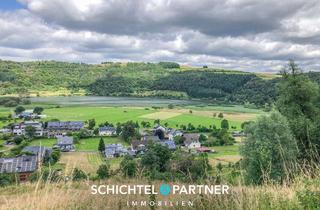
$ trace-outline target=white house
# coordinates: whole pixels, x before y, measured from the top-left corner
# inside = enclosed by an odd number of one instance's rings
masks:
[[[189,149],[196,149],[201,147],[201,142],[200,144],[199,137],[201,135],[197,134],[184,134],[183,137],[185,138],[184,143],[185,147]]]
[[[100,127],[99,130],[99,135],[102,136],[115,136],[116,134],[116,128],[109,126],[103,126],[105,127]]]
[[[37,137],[43,136],[44,132],[41,122],[33,121],[28,121],[18,124],[14,125],[13,132],[14,135],[24,135],[26,134],[25,129],[27,126],[31,126],[31,127],[35,128],[35,136],[39,136]]]

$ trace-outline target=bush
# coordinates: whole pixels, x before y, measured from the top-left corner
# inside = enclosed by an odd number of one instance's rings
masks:
[[[86,179],[88,178],[85,172],[84,173],[81,169],[75,168],[74,169],[72,175],[72,179],[73,181],[77,181],[81,180]]]
[[[125,158],[121,161],[120,165],[120,169],[124,176],[127,177],[134,177],[136,175],[137,165],[136,161],[131,157],[129,156],[125,156]]]
[[[246,132],[248,136],[240,150],[241,155],[243,156],[242,165],[245,172],[245,178],[247,183],[260,184],[268,181],[277,182],[290,181],[288,180],[293,173],[297,159],[297,154],[298,154],[296,141],[293,136],[286,119],[279,112],[275,112],[268,116],[261,116],[257,121],[246,126]]]
[[[110,165],[106,164],[102,164],[104,165],[100,165],[97,171],[97,175],[99,179],[105,179],[109,177],[110,177]]]
[[[4,187],[14,183],[15,181],[14,176],[11,174],[0,174],[0,187]]]

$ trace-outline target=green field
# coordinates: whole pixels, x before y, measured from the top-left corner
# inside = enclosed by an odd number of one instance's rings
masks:
[[[100,137],[94,137],[96,138],[81,139],[79,143],[75,145],[77,151],[88,151],[93,150],[91,151],[96,151],[98,150],[99,140],[100,142]],[[127,143],[120,139],[116,137],[103,137],[105,144],[111,144],[120,143],[124,146],[126,147],[129,146],[128,143]]]
[[[229,146],[221,146],[209,147],[215,150],[217,152],[213,153],[209,154],[210,155],[208,156],[213,158],[226,156],[239,155],[239,145],[233,145]]]
[[[91,119],[95,119],[98,125],[99,124],[107,121],[111,123],[124,122],[131,120],[135,122],[147,121],[153,124],[154,120],[157,119],[144,118],[146,115],[159,112],[159,110],[140,108],[136,108],[130,107],[126,108],[122,107],[65,107],[61,108],[55,108],[47,109],[43,112],[47,116],[47,120],[53,119],[66,120],[79,120],[83,121]],[[174,127],[182,125],[187,125],[190,123],[197,127],[199,125],[207,126],[214,125],[219,128],[220,126],[221,119],[210,116],[203,116],[194,114],[186,113],[182,113],[176,116],[170,117],[164,120],[161,120],[161,123],[168,123],[170,127]],[[241,125],[241,121],[229,121],[229,126],[236,126],[239,130]]]

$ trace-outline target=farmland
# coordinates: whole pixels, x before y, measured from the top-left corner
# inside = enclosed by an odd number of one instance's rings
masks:
[[[160,119],[162,123],[167,123],[171,127],[177,127],[191,123],[196,126],[200,125],[209,127],[210,125],[214,125],[219,128],[220,126],[221,119],[212,115],[219,112],[212,111],[196,111],[191,113],[187,110],[183,108],[179,109],[168,110],[164,109],[160,111],[152,108],[132,107],[63,107],[61,108],[56,108],[46,109],[44,112],[48,119],[70,120],[84,120],[95,119],[98,124],[106,122],[114,123],[123,122],[130,120],[136,122],[146,121],[152,123],[157,119]],[[241,123],[246,120],[252,120],[256,118],[257,114],[246,113],[241,115],[237,113],[229,112],[226,113],[226,117],[229,121],[230,126],[234,126],[238,129],[240,129]]]

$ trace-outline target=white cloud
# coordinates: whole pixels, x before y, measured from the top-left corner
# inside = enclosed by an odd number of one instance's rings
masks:
[[[308,69],[320,70],[318,63],[320,56],[320,27],[320,2],[316,0],[305,1],[299,0],[286,0],[282,1],[274,0],[228,0],[223,2],[216,0],[201,0],[197,1],[187,0],[81,0],[19,0],[25,5],[26,9],[7,12],[0,12],[0,58],[4,59],[23,60],[54,59],[59,60],[96,63],[108,60],[139,61],[148,61],[171,60],[190,65],[208,65],[223,68],[238,69],[252,71],[262,71],[271,70],[276,71],[291,58],[295,59]]]

